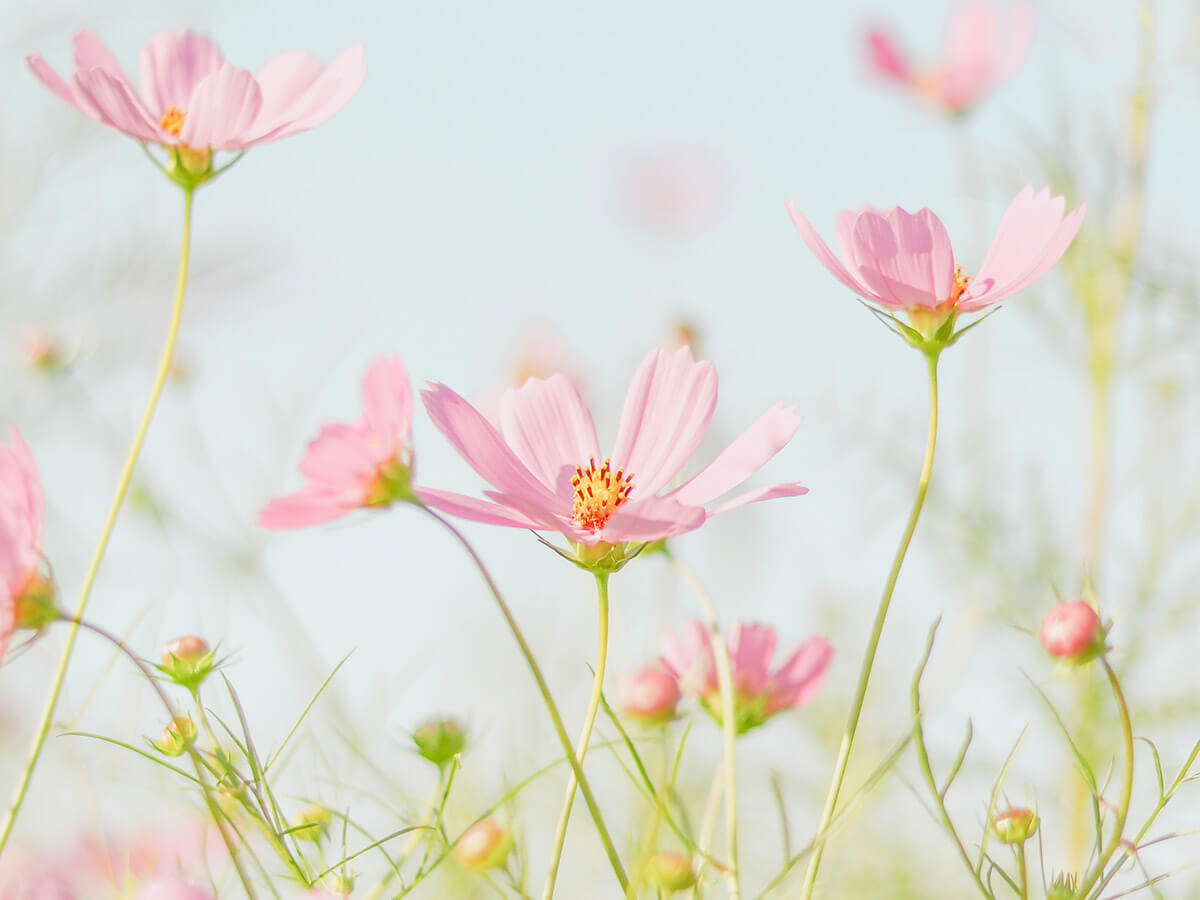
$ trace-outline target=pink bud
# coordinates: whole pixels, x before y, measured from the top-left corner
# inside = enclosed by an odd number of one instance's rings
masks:
[[[202,660],[210,651],[210,646],[203,638],[193,635],[185,635],[169,641],[164,645],[162,652],[162,662],[163,666],[169,667],[176,661],[188,664],[194,664]]]
[[[1051,656],[1077,663],[1086,662],[1103,652],[1105,631],[1097,612],[1089,603],[1081,599],[1060,601],[1047,612],[1041,624],[1040,637],[1042,645]]]
[[[673,717],[680,698],[680,691],[676,678],[660,664],[652,664],[644,667],[628,678],[621,687],[620,695],[622,708],[629,716],[647,723],[657,724],[668,721]]]
[[[490,818],[484,818],[471,825],[459,839],[454,849],[455,857],[466,867],[476,871],[481,871],[502,866],[513,847],[513,837],[510,831]]]

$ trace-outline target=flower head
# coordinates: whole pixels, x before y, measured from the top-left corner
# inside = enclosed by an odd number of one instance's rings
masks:
[[[657,887],[670,894],[687,890],[696,884],[697,874],[690,858],[682,854],[674,852],[658,852],[647,861],[647,869],[650,881]]]
[[[185,29],[160,31],[148,38],[138,59],[138,88],[132,84],[107,46],[94,32],[82,28],[73,39],[75,71],[68,82],[59,76],[37,52],[26,55],[26,62],[37,78],[61,99],[98,122],[146,143],[163,145],[174,150],[172,160],[202,179],[211,169],[211,151],[238,150],[298,133],[324,122],[344,106],[356,92],[365,75],[362,46],[354,44],[326,66],[303,50],[279,55],[254,75],[227,62],[211,38]]]
[[[955,9],[948,22],[943,48],[937,61],[925,66],[913,66],[897,40],[886,27],[871,27],[865,34],[866,59],[870,72],[883,79],[898,84],[924,101],[951,113],[962,113],[1001,83],[1013,75],[1027,57],[1034,36],[1034,16],[1032,4],[1023,2],[1011,6],[989,0],[964,0]]]
[[[968,277],[956,261],[947,232],[939,218],[925,207],[912,215],[898,206],[883,212],[868,206],[838,214],[835,228],[841,260],[834,254],[799,210],[789,201],[788,209],[797,230],[818,260],[853,293],[890,311],[906,311],[919,331],[927,336],[959,313],[977,311],[1012,296],[1030,285],[1058,261],[1078,231],[1087,204],[1067,214],[1063,196],[1052,196],[1046,187],[1036,194],[1027,185],[1006,209],[977,274]]]
[[[369,367],[361,385],[362,414],[356,422],[325,425],[309,446],[298,467],[308,483],[297,492],[271,500],[259,515],[258,525],[270,529],[298,528],[333,520],[358,508],[384,506],[398,500],[411,498],[411,456],[412,397],[406,371],[398,355],[377,358]]]
[[[1036,813],[1026,808],[1016,807],[1011,807],[994,815],[991,821],[992,830],[1003,843],[1012,844],[1019,844],[1023,843],[1036,833],[1039,821]]]
[[[622,710],[632,718],[651,725],[664,723],[673,718],[681,695],[676,677],[660,661],[643,667],[628,677],[621,686],[620,699]]]
[[[820,690],[833,650],[823,638],[812,637],[800,644],[775,670],[771,671],[776,642],[776,630],[768,626],[738,622],[726,638],[735,694],[737,729],[740,734],[760,725],[776,713],[808,702]],[[662,661],[677,680],[682,690],[696,695],[710,714],[720,722],[722,707],[716,664],[709,630],[698,620],[686,625],[680,634],[666,632],[661,641]]]
[[[1084,599],[1059,600],[1044,616],[1040,628],[1040,640],[1046,651],[1055,658],[1078,664],[1088,662],[1103,653],[1105,649],[1106,630],[1095,608]]]
[[[415,729],[412,735],[413,741],[420,756],[442,769],[466,748],[466,731],[461,723],[453,719],[432,719],[424,722]]]
[[[807,489],[789,482],[751,490],[710,506],[752,474],[788,443],[800,422],[792,409],[779,404],[767,411],[710,464],[677,488],[661,493],[697,447],[707,428],[716,404],[717,378],[712,362],[696,362],[687,346],[674,351],[652,350],[634,374],[611,453],[601,454],[592,418],[571,381],[560,375],[527,381],[522,387],[508,390],[502,400],[500,431],[457,393],[441,384],[432,384],[421,394],[431,420],[472,468],[494,488],[484,500],[442,492],[426,501],[450,514],[488,523],[562,533],[575,546],[579,560],[607,559],[619,568],[623,548],[674,536],[699,527],[709,515],[758,500],[803,494]]]
[[[8,445],[0,444],[0,658],[4,653],[13,629],[18,626],[18,613],[24,597],[43,596],[49,589],[49,583],[39,574],[44,508],[40,479],[31,453],[17,428],[10,428]]]

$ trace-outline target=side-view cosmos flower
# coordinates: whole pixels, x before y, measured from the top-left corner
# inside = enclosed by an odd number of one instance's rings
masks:
[[[743,733],[761,725],[778,712],[807,703],[820,690],[832,653],[830,645],[822,638],[810,637],[793,650],[775,670],[771,670],[777,639],[775,628],[765,625],[738,622],[733,625],[726,638],[735,695],[736,731]],[[682,691],[694,695],[717,721],[721,722],[722,710],[719,682],[710,631],[701,621],[686,623],[680,633],[666,632],[661,641],[662,662],[678,681]]]
[[[42,554],[42,537],[44,504],[40,480],[31,452],[18,430],[11,427],[8,444],[0,444],[0,658],[4,654],[18,619],[18,607],[24,598],[50,593],[50,585],[39,571]]]
[[[714,502],[743,482],[789,442],[800,421],[790,406],[773,405],[724,451],[682,485],[660,494],[697,448],[712,418],[717,398],[717,375],[712,362],[694,360],[689,346],[674,351],[656,350],[647,355],[632,379],[611,453],[601,454],[591,414],[568,378],[529,379],[522,387],[508,390],[502,399],[500,431],[456,392],[437,382],[421,393],[430,419],[468,464],[495,489],[485,492],[487,500],[443,494],[435,504],[445,511],[481,522],[561,533],[578,549],[653,542],[698,528],[708,516],[759,500],[803,494],[807,489],[791,481],[745,491],[721,502]]]

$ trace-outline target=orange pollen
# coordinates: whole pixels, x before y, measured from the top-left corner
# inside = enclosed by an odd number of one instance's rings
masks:
[[[167,133],[172,135],[178,137],[182,129],[185,118],[185,112],[174,105],[169,105],[160,120],[160,128]]]
[[[625,503],[634,486],[633,477],[619,468],[613,473],[610,460],[606,458],[598,469],[594,457],[589,459],[587,467],[576,466],[576,475],[570,480],[574,490],[573,517],[579,526],[588,531],[595,531],[604,527],[617,509]]]
[[[954,282],[949,300],[950,304],[956,304],[961,296],[966,290],[970,281],[970,277],[962,273],[961,266],[956,264],[954,271]]]

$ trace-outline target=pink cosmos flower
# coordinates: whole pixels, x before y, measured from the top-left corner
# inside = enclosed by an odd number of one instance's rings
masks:
[[[41,546],[44,508],[42,491],[36,467],[28,447],[17,428],[10,428],[8,445],[0,444],[0,658],[4,654],[15,624],[17,599],[39,579],[38,567],[41,559]]]
[[[1024,2],[1011,6],[987,0],[966,0],[956,7],[949,20],[940,61],[927,67],[913,67],[888,27],[876,27],[866,30],[865,39],[868,68],[877,76],[901,85],[922,99],[952,113],[962,112],[1015,73],[1027,56],[1034,35],[1034,14],[1032,4]]]
[[[143,142],[202,150],[236,150],[299,133],[324,122],[344,106],[356,92],[365,75],[362,46],[354,44],[326,66],[304,51],[291,51],[275,58],[254,75],[225,61],[216,44],[209,37],[186,30],[156,32],[145,44],[138,59],[139,88],[135,88],[105,44],[89,29],[81,29],[73,39],[75,72],[68,83],[35,52],[25,58],[32,72],[60,99],[97,121]]]
[[[807,489],[791,481],[751,490],[713,506],[709,505],[754,473],[789,442],[800,422],[793,409],[778,404],[767,411],[709,465],[679,487],[660,494],[692,454],[710,423],[717,397],[717,374],[711,361],[696,362],[687,346],[674,351],[653,350],[638,368],[628,392],[611,455],[602,457],[591,415],[568,378],[529,379],[522,387],[508,390],[502,400],[500,431],[454,391],[437,382],[421,393],[429,416],[455,449],[495,490],[486,492],[487,501],[442,492],[431,505],[458,516],[487,523],[540,530],[557,530],[576,544],[588,546],[651,542],[696,529],[710,515],[754,501],[803,494]]]
[[[803,642],[772,673],[771,666],[776,644],[776,630],[769,626],[736,622],[728,635],[727,643],[736,698],[738,732],[742,733],[760,725],[776,713],[808,702],[820,690],[832,653],[830,645],[823,638],[813,637]],[[707,710],[720,722],[722,706],[717,669],[709,630],[701,621],[687,623],[680,634],[665,632],[661,642],[662,662],[678,681],[682,690],[696,695]]]
[[[980,310],[1025,289],[1059,260],[1079,229],[1087,204],[1066,214],[1064,197],[1051,195],[1048,187],[1035,194],[1027,185],[1006,209],[976,277],[967,277],[956,262],[948,234],[941,221],[927,208],[912,214],[898,207],[883,212],[867,206],[837,214],[836,231],[840,261],[790,200],[787,205],[793,223],[814,255],[835,277],[856,294],[887,309],[914,312],[936,311],[947,314]]]
[[[310,444],[298,467],[308,483],[295,493],[271,500],[262,511],[257,524],[268,529],[297,528],[330,521],[361,507],[384,506],[406,495],[410,488],[411,464],[412,395],[406,371],[399,355],[379,357],[371,363],[361,384],[362,414],[356,422],[325,425]]]

